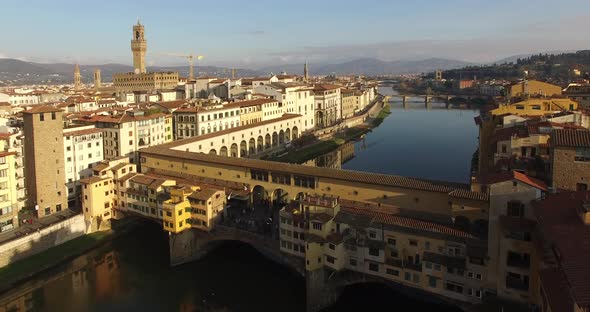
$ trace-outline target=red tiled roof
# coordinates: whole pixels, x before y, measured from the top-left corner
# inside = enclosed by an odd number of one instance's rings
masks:
[[[44,113],[55,112],[63,112],[63,110],[55,107],[43,105],[37,105],[39,106],[35,106],[29,110],[23,111],[23,113],[28,114]]]
[[[513,180],[516,180],[531,186],[535,187],[544,191],[547,191],[547,185],[542,181],[538,179],[530,177],[525,174],[512,170],[514,171],[508,172],[496,173],[478,177],[478,182],[487,185]]]
[[[132,116],[128,114],[124,113],[124,114],[116,116],[112,116],[96,115],[84,120],[84,121],[89,122],[99,122],[122,123],[143,120],[149,120],[165,116],[168,114],[160,113],[153,114],[141,116]]]
[[[540,271],[540,277],[543,289],[546,295],[548,304],[551,308],[552,311],[573,311],[573,302],[569,292],[567,282],[561,270],[554,268],[549,268]]]
[[[482,201],[488,201],[489,199],[489,193],[485,192],[474,192],[469,190],[463,189],[458,189],[449,193],[449,196],[452,197]]]
[[[421,230],[436,233],[458,237],[463,238],[475,238],[474,236],[466,232],[461,231],[448,226],[442,225],[437,223],[414,219],[393,214],[381,212],[382,211],[375,211],[371,209],[359,208],[342,208],[343,211],[353,214],[362,215],[372,217],[374,222],[385,224],[395,225],[413,229]]]
[[[5,140],[10,139],[10,137],[14,134],[10,133],[0,133],[0,138],[1,140]]]
[[[538,179],[530,177],[525,174],[521,173],[517,171],[513,171],[513,178],[521,182],[545,191],[548,189],[546,184],[542,181]]]
[[[551,134],[551,144],[554,146],[579,147],[590,147],[590,131],[586,130],[554,129]]]
[[[590,261],[590,226],[584,224],[578,214],[578,210],[590,196],[590,192],[586,191],[566,192],[548,195],[544,200],[532,202],[538,223],[537,227],[542,231],[544,237],[555,249],[558,256],[559,268],[562,272],[573,299],[579,305],[586,308],[590,307]]]
[[[313,90],[316,91],[324,91],[337,89],[342,88],[341,86],[328,84],[317,84],[319,85],[315,85]]]
[[[161,106],[168,109],[172,109],[181,107],[181,106],[186,104],[188,102],[185,100],[176,100],[172,101],[169,101],[152,103],[155,105]]]
[[[101,129],[93,128],[91,129],[87,129],[74,131],[66,132],[63,133],[63,136],[77,136],[90,134],[97,133],[101,133],[102,131]]]
[[[234,102],[235,105],[239,105],[241,107],[253,106],[265,104],[270,103],[275,103],[279,101],[272,99],[268,99],[264,98],[262,99],[257,99],[249,100]]]

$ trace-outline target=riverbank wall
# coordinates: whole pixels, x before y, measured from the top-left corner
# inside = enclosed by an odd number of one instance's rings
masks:
[[[86,225],[82,213],[61,221],[55,223],[36,232],[31,233],[25,236],[12,240],[0,245],[0,268],[15,262],[37,254],[50,248],[55,247],[85,234]]]
[[[359,126],[363,124],[370,118],[375,118],[379,113],[384,106],[389,100],[388,96],[379,95],[377,99],[373,103],[368,106],[369,108],[364,112],[356,116],[345,119],[340,123],[336,125],[326,128],[320,129],[314,132],[314,134],[317,138],[321,140],[328,139],[332,137],[337,133],[345,129]]]

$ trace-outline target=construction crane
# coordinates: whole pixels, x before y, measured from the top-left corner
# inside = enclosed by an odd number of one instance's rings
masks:
[[[193,63],[194,65],[194,59],[201,60],[205,56],[200,55],[190,54],[187,55],[183,54],[169,53],[165,53],[165,55],[179,57],[187,58],[189,63],[189,80],[193,80],[194,78],[194,68]]]

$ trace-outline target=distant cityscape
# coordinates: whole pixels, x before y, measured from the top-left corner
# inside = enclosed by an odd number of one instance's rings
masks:
[[[472,311],[513,305],[519,311],[589,311],[590,246],[590,192],[590,51],[534,55],[503,63],[477,66],[465,62],[434,59],[405,64],[367,59],[315,69],[305,61],[296,72],[262,72],[240,68],[198,67],[196,55],[185,56],[189,67],[147,67],[148,27],[138,22],[130,27],[133,66],[115,65],[94,66],[64,65],[60,68],[12,60],[0,60],[0,268],[11,267],[70,241],[131,226],[135,220],[156,222],[169,238],[170,266],[176,266],[203,258],[218,241],[237,240],[251,245],[267,257],[292,269],[305,279],[307,311],[320,311],[335,303],[344,286],[367,281],[396,286],[412,294]],[[436,100],[445,109],[468,108],[480,111],[473,122],[479,129],[478,148],[472,159],[468,184],[348,170],[335,166],[317,167],[312,159],[339,148],[341,161],[352,158],[355,146],[347,145],[379,127],[395,100],[405,107],[417,99],[429,109]],[[12,311],[26,305],[23,298],[3,300],[0,294],[0,311]]]

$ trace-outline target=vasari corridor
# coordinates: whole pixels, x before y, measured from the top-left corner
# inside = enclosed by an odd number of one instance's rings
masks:
[[[571,0],[465,1],[262,1],[190,2],[179,4],[153,0],[100,1],[33,0],[0,3],[0,136],[0,312],[159,311],[329,312],[338,311],[590,312],[590,43],[583,35],[590,2]]]

